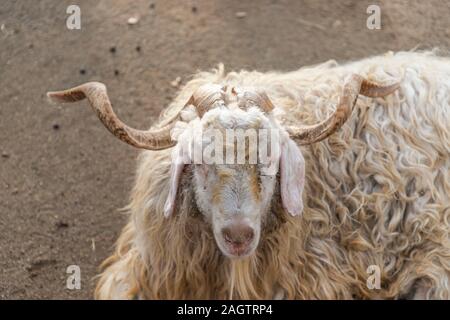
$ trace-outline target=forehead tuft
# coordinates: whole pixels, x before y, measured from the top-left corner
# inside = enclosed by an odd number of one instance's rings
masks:
[[[256,107],[252,107],[247,110],[243,110],[236,106],[230,105],[228,106],[218,107],[206,113],[202,120],[203,128],[204,130],[213,129],[268,129],[271,127],[268,119],[261,110]]]

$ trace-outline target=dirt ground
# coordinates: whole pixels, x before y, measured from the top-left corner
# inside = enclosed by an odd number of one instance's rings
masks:
[[[62,106],[49,103],[45,95],[46,91],[67,88],[93,79],[106,83],[117,114],[133,127],[147,128],[178,91],[171,83],[179,76],[184,84],[196,70],[213,68],[219,62],[225,63],[226,69],[290,70],[331,59],[343,61],[391,51],[416,48],[450,48],[450,1],[405,1],[247,0],[178,0],[113,1],[1,0],[0,5],[0,299],[92,299],[98,266],[111,252],[115,241],[127,219],[118,209],[126,205],[133,178],[137,151],[114,138],[101,124],[85,102]],[[81,30],[66,29],[66,7],[77,3],[81,9]],[[66,285],[68,265],[80,265],[82,279],[81,290],[67,290]],[[381,9],[381,30],[369,30],[366,26],[368,4],[378,4]],[[126,20],[135,15],[140,16],[137,24],[129,25]]]

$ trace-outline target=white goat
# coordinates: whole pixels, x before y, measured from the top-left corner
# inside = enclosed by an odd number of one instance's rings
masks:
[[[60,101],[77,101],[87,97],[103,124],[120,139],[139,148],[162,151],[147,151],[142,153],[129,207],[130,220],[119,239],[116,252],[106,262],[96,292],[97,298],[274,298],[301,299],[403,298],[449,298],[450,252],[449,234],[450,216],[450,60],[430,53],[391,53],[340,66],[333,61],[287,73],[232,72],[225,75],[222,67],[213,72],[201,73],[187,83],[167,110],[159,126],[145,132],[124,125],[113,112],[103,84],[89,83],[66,91],[49,93],[50,97]],[[187,146],[196,145],[196,128],[204,133],[240,129],[276,129],[280,153],[272,152],[265,164],[259,156],[257,163],[250,163],[252,149],[272,149],[272,138],[245,145],[244,164],[195,163]],[[380,271],[381,288],[367,286],[368,268]],[[275,172],[266,172],[268,164],[275,168]],[[203,149],[206,141],[202,138],[200,144]],[[225,149],[238,143],[233,140]],[[358,93],[367,96],[358,100]]]

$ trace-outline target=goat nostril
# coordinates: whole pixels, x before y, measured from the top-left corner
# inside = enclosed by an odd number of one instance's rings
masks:
[[[226,241],[230,243],[234,242],[233,241],[231,234],[231,232],[229,228],[224,228],[222,231],[223,236]]]
[[[248,227],[241,231],[240,242],[245,243],[246,243],[250,242],[253,238],[253,229],[252,229],[249,227]]]
[[[248,242],[252,240],[254,236],[254,234],[253,229],[249,229],[245,235],[245,240]]]
[[[223,236],[226,242],[237,246],[247,244],[252,240],[254,236],[254,232],[252,228],[248,226],[242,225],[238,225],[234,226],[228,227],[223,228],[222,232]]]

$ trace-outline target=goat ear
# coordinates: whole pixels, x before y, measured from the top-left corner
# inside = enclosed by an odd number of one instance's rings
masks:
[[[177,197],[178,188],[180,180],[184,167],[187,162],[187,157],[183,151],[182,144],[180,143],[175,146],[172,152],[172,161],[170,171],[169,192],[165,203],[164,210],[164,215],[166,218],[172,215],[173,211],[174,211]]]
[[[301,214],[303,210],[303,203],[302,196],[304,188],[305,178],[305,164],[303,156],[299,148],[295,143],[295,142],[288,138],[281,146],[280,167],[280,184],[281,196],[283,207],[287,212],[293,216],[296,216]]]

